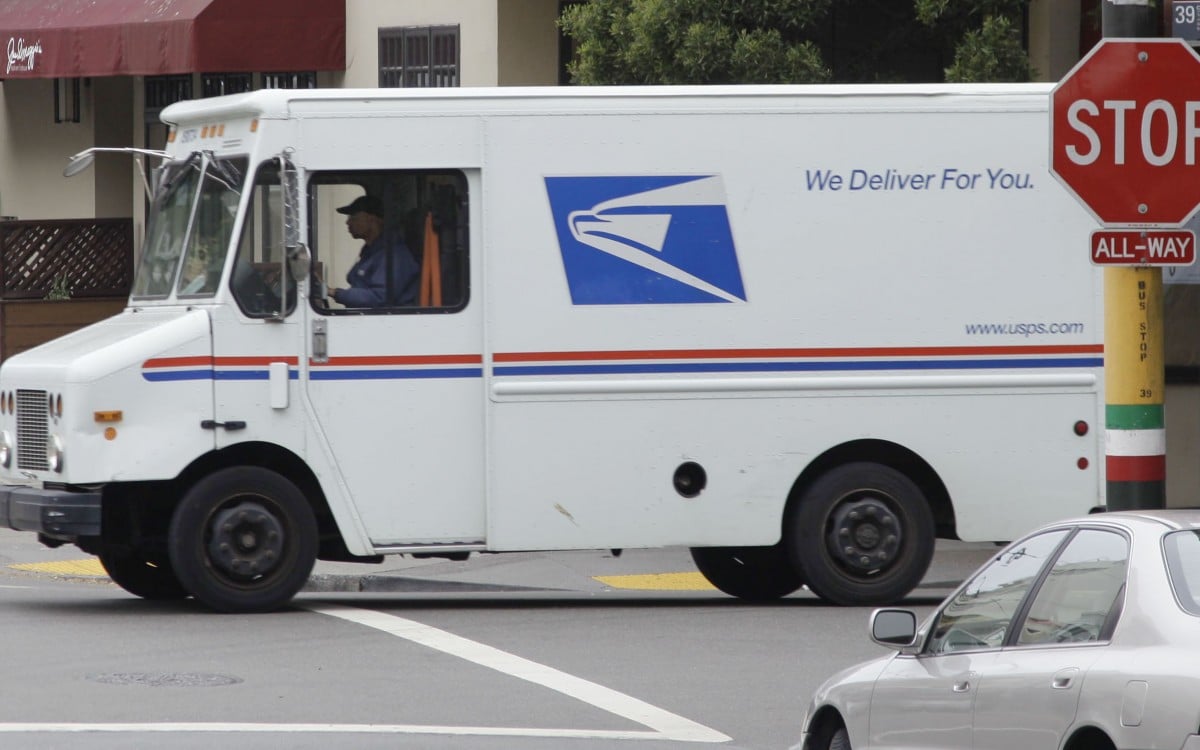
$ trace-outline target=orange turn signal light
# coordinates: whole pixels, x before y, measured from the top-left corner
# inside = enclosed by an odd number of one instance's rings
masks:
[[[106,411],[98,411],[94,412],[94,421],[98,423],[109,423],[120,422],[123,417],[123,412],[120,410],[110,410]]]

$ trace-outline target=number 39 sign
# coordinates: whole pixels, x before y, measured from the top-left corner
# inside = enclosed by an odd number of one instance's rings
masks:
[[[1192,41],[1200,40],[1200,0],[1175,0],[1172,10],[1172,36]]]

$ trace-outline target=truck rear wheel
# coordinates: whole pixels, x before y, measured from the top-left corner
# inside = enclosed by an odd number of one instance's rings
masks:
[[[914,589],[927,571],[934,551],[935,525],[927,500],[913,481],[893,468],[876,463],[860,462],[842,465],[825,473],[807,488],[790,520],[791,555],[811,590],[821,598],[839,605],[885,605],[901,599]]]
[[[704,547],[691,549],[691,555],[698,569],[711,584],[724,593],[743,599],[760,601],[777,599],[794,592],[804,584],[781,545],[770,547]]]
[[[199,481],[184,495],[171,520],[168,541],[171,562],[184,588],[201,602],[221,612],[258,612],[274,610],[288,603],[307,580],[316,559],[318,536],[314,513],[302,492],[280,474],[257,467],[225,468]]]
[[[188,595],[167,560],[151,561],[137,551],[121,547],[112,546],[101,549],[98,554],[99,559],[112,581],[128,592],[142,598],[153,600],[176,599],[184,598]]]

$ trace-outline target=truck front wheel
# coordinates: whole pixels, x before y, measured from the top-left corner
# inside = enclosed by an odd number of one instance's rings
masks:
[[[318,533],[314,514],[303,493],[279,473],[257,467],[235,467],[220,470],[199,481],[184,495],[171,520],[168,542],[171,563],[183,587],[203,604],[221,612],[264,612],[286,605],[306,582],[317,557]]]
[[[839,466],[822,475],[804,491],[790,519],[791,555],[812,592],[829,602],[842,605],[882,605],[896,602],[914,589],[927,571],[934,551],[935,525],[929,504],[917,485],[901,472],[879,463],[859,462]]]

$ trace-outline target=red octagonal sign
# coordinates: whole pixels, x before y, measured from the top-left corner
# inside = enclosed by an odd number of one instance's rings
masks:
[[[1104,225],[1179,226],[1192,216],[1200,202],[1200,83],[1200,59],[1187,43],[1178,39],[1108,39],[1101,42],[1064,77],[1051,93],[1051,170]]]

